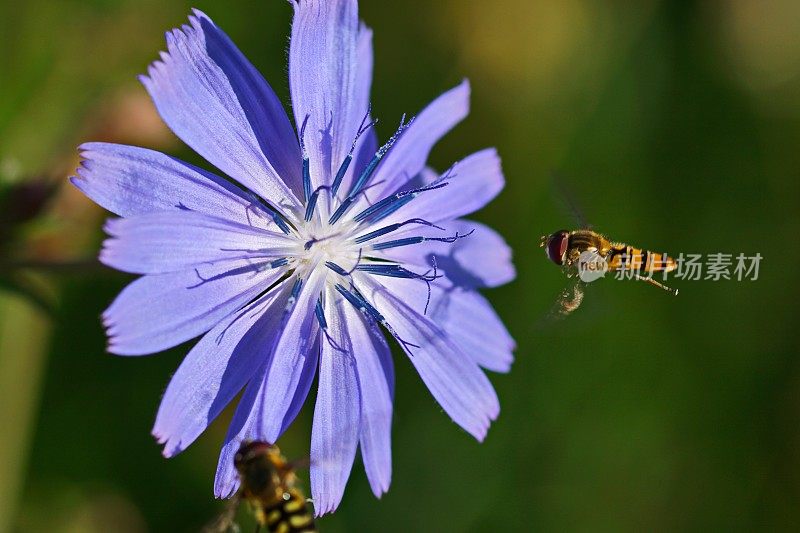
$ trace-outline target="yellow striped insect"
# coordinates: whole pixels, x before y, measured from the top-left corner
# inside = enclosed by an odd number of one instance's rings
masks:
[[[294,463],[287,461],[277,446],[261,441],[244,441],[234,458],[234,465],[240,477],[240,488],[223,514],[212,526],[205,530],[210,533],[222,533],[228,531],[239,531],[234,522],[234,516],[241,502],[247,501],[254,513],[259,531],[265,526],[270,533],[317,533],[311,510],[303,493],[298,486]]]
[[[556,311],[563,316],[577,309],[583,298],[583,288],[581,278],[575,276],[581,273],[581,269],[589,267],[595,268],[590,258],[596,258],[605,271],[628,273],[631,278],[645,282],[677,295],[679,291],[670,288],[651,278],[657,272],[671,272],[677,268],[677,262],[668,255],[634,247],[625,243],[613,242],[601,234],[590,229],[581,229],[573,231],[560,230],[548,236],[542,236],[540,246],[544,248],[548,258],[563,269],[569,278],[574,278],[572,285],[561,294]]]

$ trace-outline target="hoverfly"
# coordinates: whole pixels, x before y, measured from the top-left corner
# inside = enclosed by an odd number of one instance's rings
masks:
[[[677,289],[672,289],[653,279],[653,274],[660,272],[670,272],[678,268],[677,262],[666,254],[652,252],[623,243],[610,241],[608,238],[592,229],[562,176],[554,171],[552,175],[553,182],[565,206],[580,227],[575,231],[561,230],[541,237],[540,247],[544,247],[547,257],[561,268],[570,280],[570,284],[563,290],[558,299],[553,314],[562,316],[566,316],[578,308],[583,300],[585,282],[600,278],[606,272],[624,272],[634,279],[648,283],[675,295],[679,294]],[[602,272],[598,275],[586,277],[587,271],[582,269],[593,265],[602,267]]]
[[[566,315],[577,309],[583,298],[583,281],[577,277],[579,264],[585,257],[595,257],[604,264],[602,269],[614,272],[625,271],[630,273],[633,279],[643,281],[676,295],[679,291],[669,288],[650,277],[657,272],[670,272],[677,268],[677,262],[666,254],[657,253],[634,247],[625,243],[613,242],[601,234],[588,228],[571,231],[560,230],[548,236],[542,236],[540,246],[544,248],[548,258],[563,269],[572,282],[571,286],[564,290],[560,296],[557,306],[557,312],[562,315]]]
[[[277,446],[261,441],[244,441],[234,457],[234,465],[239,475],[240,488],[223,514],[210,526],[204,530],[208,533],[222,533],[230,530],[239,531],[233,520],[242,500],[248,502],[254,513],[258,526],[257,533],[265,526],[270,533],[314,533],[318,531],[314,523],[313,516],[303,492],[297,487],[296,464],[286,460]]]

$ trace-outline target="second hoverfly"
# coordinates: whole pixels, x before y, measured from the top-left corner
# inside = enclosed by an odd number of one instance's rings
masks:
[[[627,272],[634,279],[648,283],[676,295],[678,291],[665,286],[652,278],[653,274],[660,272],[671,272],[677,268],[677,262],[667,255],[633,247],[627,244],[611,241],[603,235],[590,229],[581,229],[573,231],[560,230],[548,236],[542,236],[540,246],[544,247],[547,257],[556,264],[563,268],[569,278],[573,278],[573,284],[562,293],[557,306],[557,312],[562,315],[566,315],[577,309],[583,298],[583,281],[579,269],[589,267],[594,269],[596,264],[601,264],[604,272]]]
[[[233,498],[223,515],[204,531],[208,533],[221,533],[240,530],[233,520],[239,505],[243,501],[248,502],[254,513],[258,526],[257,533],[265,526],[270,533],[318,533],[311,510],[303,493],[298,487],[294,463],[288,462],[283,456],[277,446],[261,441],[244,441],[234,458],[234,465],[239,475],[240,489]]]

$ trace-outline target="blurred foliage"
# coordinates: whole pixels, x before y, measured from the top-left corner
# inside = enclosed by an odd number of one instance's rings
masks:
[[[362,0],[361,15],[375,31],[374,107],[384,138],[403,112],[413,112],[466,75],[473,82],[472,116],[438,145],[432,160],[439,169],[483,146],[498,146],[507,178],[506,192],[476,217],[500,231],[514,248],[518,280],[488,294],[518,342],[517,360],[510,375],[492,375],[504,411],[480,446],[444,416],[403,356],[398,353],[393,485],[382,501],[375,500],[357,463],[339,512],[320,521],[322,531],[482,531],[799,530],[800,521],[800,367],[797,325],[800,209],[800,4],[792,0],[643,1],[585,0],[457,0],[384,2]],[[0,531],[196,531],[222,507],[211,498],[213,474],[230,411],[185,453],[166,462],[149,433],[160,395],[189,345],[152,357],[120,358],[108,356],[98,315],[130,278],[113,272],[42,273],[58,291],[57,311],[51,323],[43,366],[16,344],[0,338],[6,380],[32,380],[26,393],[2,390],[1,405],[29,405],[30,409],[7,409],[0,445],[0,457],[15,462],[20,477],[0,479],[11,515],[0,515]],[[160,125],[136,78],[164,47],[162,32],[184,22],[190,4],[149,0],[0,1],[0,175],[55,175],[60,186],[77,163],[76,145],[87,140],[114,140],[161,149],[198,164],[204,164]],[[615,239],[671,253],[761,253],[764,258],[758,282],[674,282],[681,295],[675,299],[647,285],[608,279],[590,285],[582,309],[557,324],[541,322],[566,280],[537,248],[539,235],[573,225],[549,184],[553,169],[567,176],[594,227]],[[195,2],[228,32],[284,99],[288,95],[285,59],[291,12],[285,1]],[[62,187],[43,220],[29,221],[9,256],[53,260],[92,258],[100,241],[102,214],[70,187]],[[310,415],[308,408],[280,443],[290,456],[308,454]],[[17,323],[0,334],[43,338],[36,321]],[[0,295],[0,324],[18,313]]]

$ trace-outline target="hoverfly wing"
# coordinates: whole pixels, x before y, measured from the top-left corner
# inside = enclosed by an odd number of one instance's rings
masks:
[[[581,304],[584,294],[584,283],[576,276],[568,277],[567,284],[558,295],[548,312],[541,316],[534,325],[534,329],[544,329],[563,319],[568,315],[575,311]]]
[[[577,224],[580,229],[592,229],[585,216],[584,212],[567,182],[561,173],[557,171],[551,171],[551,179],[555,190],[563,205]]]
[[[584,283],[576,276],[571,278],[567,286],[561,292],[550,314],[556,319],[565,317],[575,311],[582,303],[584,295]]]

